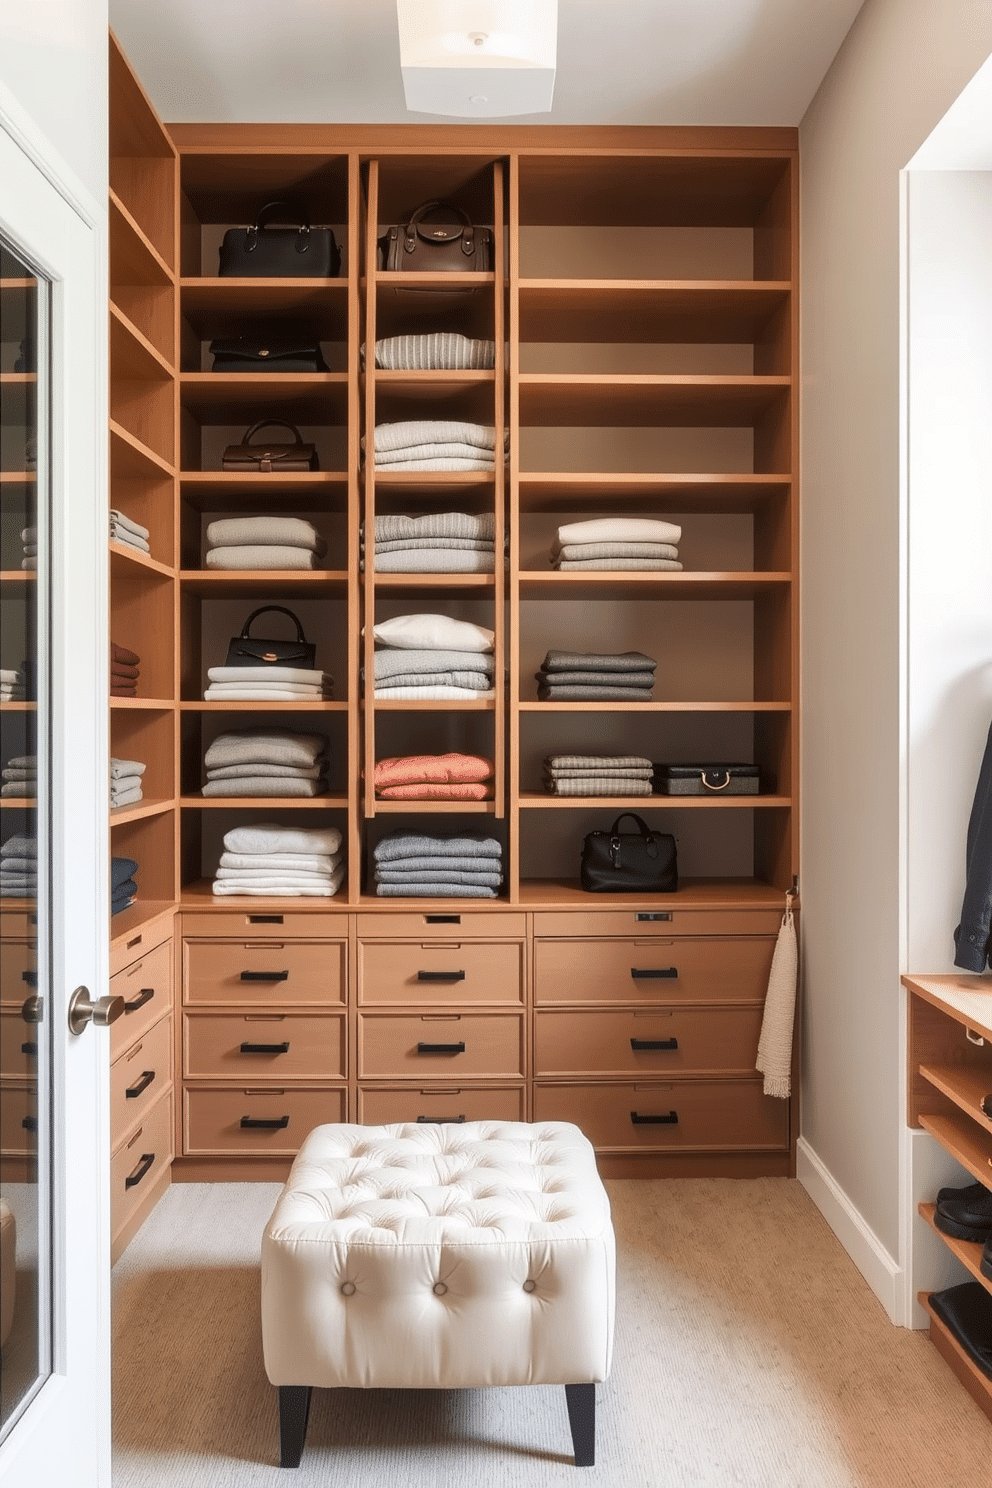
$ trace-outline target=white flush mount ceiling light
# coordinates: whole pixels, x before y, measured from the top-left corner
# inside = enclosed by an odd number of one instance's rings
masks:
[[[415,112],[484,118],[550,111],[556,69],[557,0],[397,0],[401,62],[407,108]]]

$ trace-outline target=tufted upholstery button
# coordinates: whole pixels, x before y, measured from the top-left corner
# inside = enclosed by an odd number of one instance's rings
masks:
[[[528,1279],[523,1284],[523,1290],[528,1293],[533,1293],[536,1289],[536,1282],[532,1279]]]
[[[356,1292],[356,1287],[354,1283],[350,1281],[347,1281],[342,1284],[340,1289],[343,1295],[350,1296]]]
[[[433,1290],[436,1295],[441,1296],[445,1295],[448,1289],[446,1284],[440,1281],[434,1284]]]

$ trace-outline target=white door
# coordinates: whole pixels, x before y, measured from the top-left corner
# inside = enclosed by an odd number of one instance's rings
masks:
[[[0,1480],[5,1488],[106,1488],[110,1481],[108,1032],[92,1023],[76,1037],[68,1029],[70,994],[82,984],[98,999],[107,980],[106,785],[106,351],[105,228],[97,210],[72,198],[34,139],[5,127],[0,113],[0,766],[0,1152],[0,1191],[3,1247],[0,1302]]]

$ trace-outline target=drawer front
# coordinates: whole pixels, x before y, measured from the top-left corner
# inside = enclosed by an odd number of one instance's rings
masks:
[[[184,1153],[191,1155],[224,1155],[239,1154],[284,1156],[294,1155],[311,1130],[322,1124],[343,1122],[346,1118],[347,1091],[343,1089],[280,1089],[200,1087],[186,1089],[184,1093]]]
[[[412,939],[418,942],[435,937],[442,940],[473,938],[523,938],[526,932],[526,918],[525,913],[468,911],[449,911],[439,907],[435,910],[408,912],[360,913],[357,917],[358,934],[361,939],[396,938]]]
[[[459,1080],[464,1076],[519,1076],[523,1074],[523,1021],[517,1014],[469,1014],[456,1015],[380,1016],[366,1014],[359,1017],[358,1042],[359,1078],[400,1076]]]
[[[521,1003],[523,996],[523,944],[480,942],[404,943],[372,943],[359,945],[359,999],[366,1004],[418,1004],[478,1002]]]
[[[534,1121],[571,1121],[580,1127],[598,1150],[690,1151],[787,1150],[789,1145],[789,1101],[764,1096],[761,1080],[741,1080],[589,1085],[536,1085],[534,1091]]]
[[[184,1074],[190,1078],[234,1077],[243,1082],[302,1077],[313,1079],[343,1078],[346,1074],[344,1015],[282,1014],[198,1013],[184,1016]]]
[[[305,941],[287,942],[269,939],[241,941],[183,941],[185,1003],[224,1003],[246,1005],[281,1003],[324,1004],[344,1002],[346,984],[346,944],[342,941],[318,943]]]
[[[365,1088],[358,1091],[358,1119],[361,1124],[386,1125],[397,1123],[447,1124],[483,1120],[510,1121],[516,1122],[525,1120],[525,1092],[523,1087],[444,1087],[433,1089],[386,1088]]]
[[[172,1081],[173,1024],[171,1016],[166,1016],[129,1048],[111,1067],[111,1148],[115,1148],[136,1121],[143,1119],[145,1112],[152,1107]]]
[[[151,955],[165,941],[171,942],[170,930],[172,925],[166,922],[136,932],[125,941],[111,947],[109,970],[112,978],[127,968],[133,963]]]
[[[38,917],[36,912],[30,911],[1,909],[0,914],[0,938],[4,941],[12,939],[33,941],[38,935]]]
[[[119,1058],[138,1038],[142,1038],[161,1016],[172,1009],[172,941],[168,940],[110,978],[110,995],[124,998],[124,1016],[110,1026],[110,1062]]]
[[[260,939],[268,940],[340,938],[346,936],[348,928],[347,913],[285,911],[271,910],[223,911],[212,913],[187,913],[182,915],[182,933],[184,937],[214,939],[225,937],[240,940]]]
[[[577,935],[594,937],[605,936],[647,937],[653,935],[665,936],[775,935],[781,923],[782,910],[697,910],[637,908],[592,910],[583,909],[570,911],[536,912],[534,916],[534,936],[573,937]]]
[[[7,1155],[37,1154],[37,1081],[24,1081],[13,1083],[4,1080],[0,1085],[0,1151]]]
[[[627,1009],[565,1012],[541,1011],[536,1014],[535,1074],[642,1074],[715,1070],[750,1073],[754,1070],[763,1008],[749,1007],[712,1009],[676,1008],[645,1012]]]
[[[172,1160],[172,1094],[168,1092],[158,1099],[138,1128],[111,1156],[111,1230],[115,1235],[128,1221],[133,1211],[152,1187],[162,1171]]]
[[[535,945],[535,994],[538,1004],[642,1000],[651,1002],[696,1000],[725,1003],[732,1001],[764,1001],[775,938],[757,937],[603,940],[582,939],[537,941]]]
[[[11,940],[5,939],[0,942],[0,996],[6,1004],[20,1004],[37,991],[37,942],[32,940]]]
[[[0,1006],[0,1076],[24,1080],[37,1079],[38,1067],[38,1046],[39,1026],[25,1021],[20,1007]]]

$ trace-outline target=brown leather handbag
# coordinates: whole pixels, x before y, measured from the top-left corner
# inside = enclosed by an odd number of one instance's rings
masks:
[[[290,423],[280,420],[261,420],[247,430],[240,444],[227,446],[223,454],[223,469],[245,472],[285,472],[314,471],[319,468],[317,452],[313,444],[304,442],[298,429]],[[294,437],[294,443],[267,441],[255,443],[250,442],[259,431],[268,428],[288,429]]]
[[[430,200],[418,207],[405,226],[391,226],[379,241],[384,271],[390,272],[489,272],[492,268],[492,233],[490,229],[475,226],[468,214],[454,204]]]

